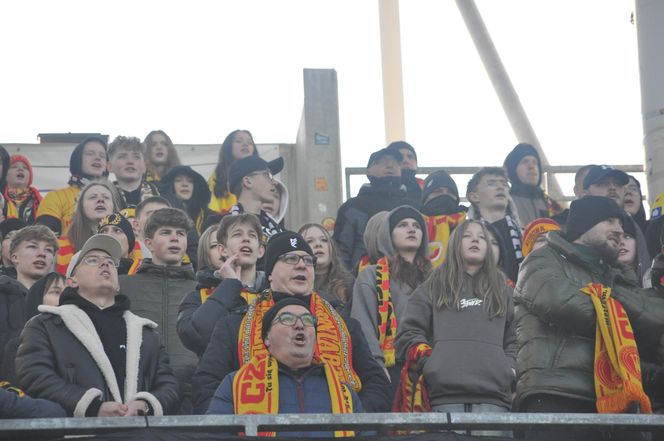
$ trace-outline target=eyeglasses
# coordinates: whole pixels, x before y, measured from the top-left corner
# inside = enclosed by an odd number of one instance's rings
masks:
[[[253,176],[262,175],[266,176],[268,179],[268,180],[272,180],[273,178],[273,177],[272,173],[268,170],[263,170],[265,171],[254,172],[247,175],[245,176],[249,177]]]
[[[316,262],[316,258],[308,254],[300,255],[289,253],[278,257],[278,259],[288,264],[293,266],[298,264],[301,259],[305,266],[310,267],[314,266]]]
[[[277,321],[283,325],[292,327],[296,324],[298,319],[301,321],[304,327],[314,327],[317,323],[317,317],[316,317],[309,313],[305,313],[298,315],[288,312],[283,312],[276,317],[273,323]]]
[[[107,265],[117,267],[119,266],[119,262],[110,257],[92,256],[85,256],[82,260],[82,262],[89,266],[93,266],[95,267],[99,266],[103,263],[109,264]]]

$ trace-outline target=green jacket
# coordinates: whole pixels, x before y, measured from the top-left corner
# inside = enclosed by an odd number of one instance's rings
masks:
[[[517,285],[514,292],[516,331],[518,341],[516,407],[528,396],[539,393],[592,401],[596,400],[593,369],[595,346],[596,315],[590,297],[579,290],[590,282],[600,283],[612,288],[612,296],[621,302],[628,314],[642,358],[656,349],[664,332],[664,298],[657,297],[654,291],[638,288],[634,271],[611,267],[592,255],[591,250],[579,247],[567,241],[557,232],[550,232],[547,246],[531,253],[522,264]]]

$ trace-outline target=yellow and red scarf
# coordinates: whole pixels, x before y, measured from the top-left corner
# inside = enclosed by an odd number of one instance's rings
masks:
[[[381,257],[376,264],[376,284],[378,315],[378,324],[379,344],[384,357],[385,367],[393,367],[396,363],[394,343],[397,330],[397,324],[390,292],[390,282],[389,263],[387,257]]]
[[[201,304],[205,303],[205,302],[209,297],[212,293],[216,287],[209,287],[207,288],[200,288],[200,294]],[[250,292],[245,289],[243,289],[240,294],[243,299],[248,303],[246,304],[251,304],[258,294]]]
[[[361,390],[361,380],[352,366],[352,346],[350,334],[342,318],[330,304],[315,292],[311,294],[310,311],[318,319],[314,356],[328,364],[338,377],[357,392]],[[240,325],[238,340],[238,359],[241,367],[255,357],[265,357],[269,355],[261,336],[263,316],[274,303],[271,291],[265,291],[255,302],[251,303]]]
[[[445,259],[446,251],[450,235],[454,228],[466,219],[466,212],[459,212],[449,215],[444,215],[424,216],[427,227],[427,231],[429,240],[429,260],[434,268],[442,264]]]
[[[595,390],[597,398],[596,405],[599,413],[620,413],[625,411],[632,402],[639,403],[642,413],[652,413],[650,400],[643,390],[639,355],[632,328],[627,314],[620,302],[611,297],[611,288],[598,284],[590,283],[580,290],[590,296],[597,315],[595,346],[594,369]]]
[[[236,415],[257,414],[279,414],[279,396],[278,361],[269,354],[265,356],[254,357],[241,367],[237,372],[233,380],[233,388],[234,410]],[[353,412],[352,400],[350,389],[342,383],[329,364],[324,363],[325,375],[327,382],[332,412],[334,414],[348,414]],[[335,437],[343,437],[354,436],[354,431],[334,431]],[[276,432],[260,432],[258,436],[274,437]],[[315,357],[313,363],[321,363]]]
[[[409,349],[407,359],[401,372],[400,386],[397,390],[393,404],[393,412],[400,412],[419,413],[431,411],[428,394],[423,376],[421,372],[416,382],[412,381],[409,375],[409,370],[413,370],[419,359],[425,356],[430,356],[432,349],[430,346],[424,343],[414,345]]]

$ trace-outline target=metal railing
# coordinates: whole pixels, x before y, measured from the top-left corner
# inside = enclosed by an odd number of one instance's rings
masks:
[[[308,414],[179,416],[112,418],[73,418],[2,420],[0,424],[0,439],[16,439],[30,437],[98,434],[146,428],[177,429],[190,432],[203,431],[227,432],[232,433],[243,432],[248,436],[256,436],[259,432],[270,431],[280,432],[295,431],[368,430],[384,433],[393,430],[415,430],[436,431],[459,430],[575,430],[586,429],[616,432],[623,431],[664,431],[664,415],[620,414],[507,413],[365,413],[344,415],[334,414]]]

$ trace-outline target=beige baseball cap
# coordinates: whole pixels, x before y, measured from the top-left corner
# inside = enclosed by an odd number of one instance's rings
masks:
[[[87,240],[79,252],[76,253],[72,258],[67,268],[66,277],[70,278],[75,269],[81,261],[79,260],[89,252],[93,250],[100,250],[109,254],[111,258],[117,261],[122,257],[122,251],[120,243],[113,236],[105,234],[96,234]]]

